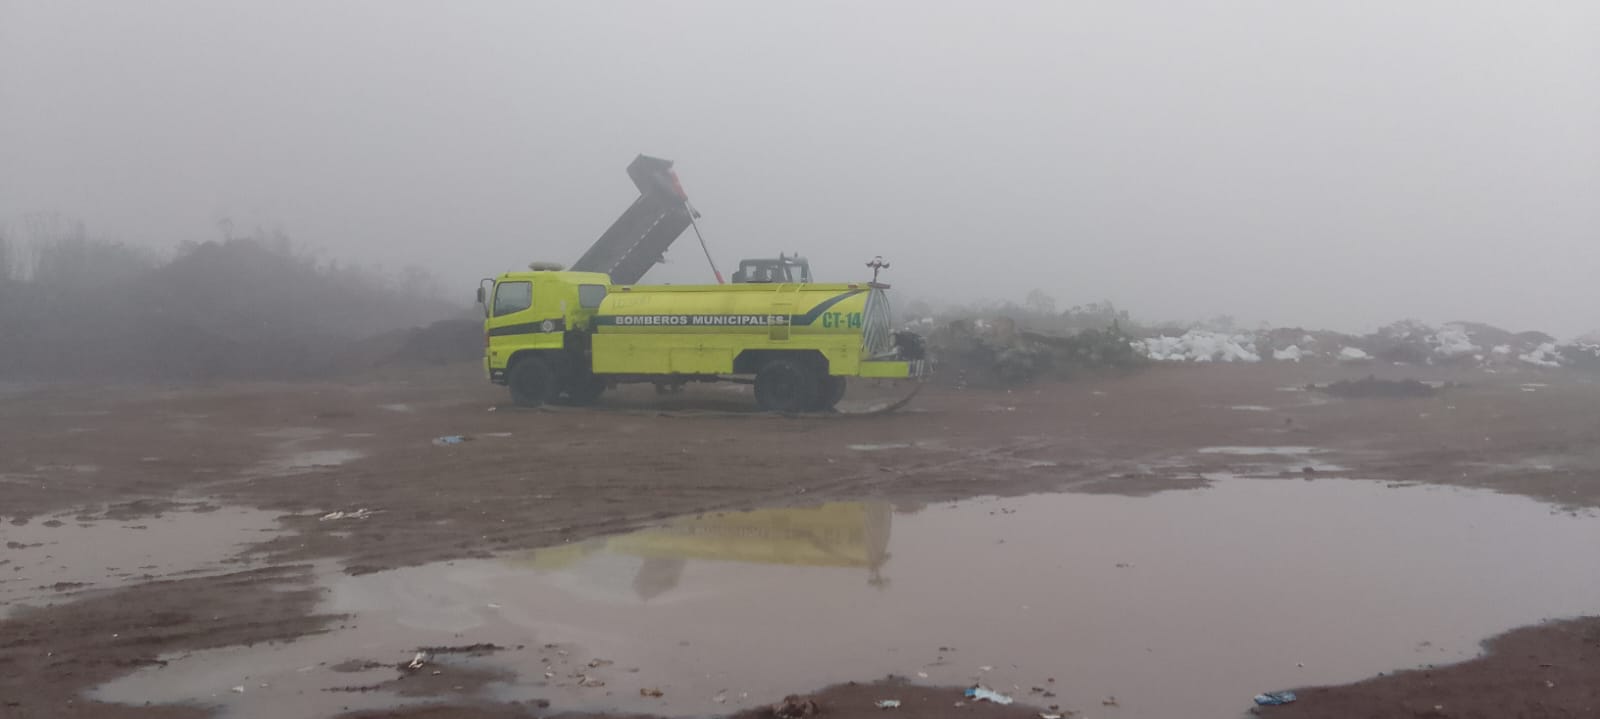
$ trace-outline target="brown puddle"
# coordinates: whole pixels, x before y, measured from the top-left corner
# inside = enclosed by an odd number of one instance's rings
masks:
[[[24,525],[0,523],[0,544],[5,546],[0,567],[0,618],[21,606],[63,601],[78,592],[100,590],[178,574],[188,576],[242,569],[235,555],[244,545],[268,539],[263,533],[277,529],[277,513],[246,508],[203,505],[180,505],[156,515],[122,519],[100,518],[80,522],[70,516],[38,517]]]
[[[354,576],[327,571],[324,611],[354,615],[340,630],[287,643],[196,652],[99,687],[94,698],[132,703],[193,701],[225,707],[232,718],[313,715],[420,700],[379,692],[323,691],[393,680],[419,646],[495,643],[506,650],[479,657],[429,655],[418,674],[474,667],[507,671],[508,679],[465,684],[455,697],[550,700],[554,710],[619,710],[674,715],[723,714],[836,682],[896,674],[934,685],[983,684],[1029,703],[1058,705],[1090,717],[1237,717],[1257,692],[1364,678],[1377,672],[1469,658],[1487,636],[1546,618],[1600,611],[1600,567],[1587,556],[1600,540],[1600,523],[1518,497],[1427,486],[1392,487],[1376,481],[1218,479],[1210,488],[1138,498],[1103,495],[1041,495],[899,511],[885,502],[844,503],[688,518],[657,529],[482,560],[457,561]],[[359,672],[332,671],[348,660],[378,663]]]

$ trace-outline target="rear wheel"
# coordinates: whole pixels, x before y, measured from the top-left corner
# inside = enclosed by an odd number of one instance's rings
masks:
[[[758,371],[755,382],[755,394],[758,405],[762,410],[790,413],[811,410],[818,401],[820,378],[813,368],[803,363],[786,359],[775,359],[767,363]]]
[[[562,403],[579,406],[584,406],[592,404],[597,401],[604,392],[607,386],[605,380],[585,370],[575,373],[567,382],[561,397]]]
[[[846,392],[847,387],[845,377],[828,375],[821,378],[818,394],[818,401],[815,409],[819,411],[830,411],[841,401]]]
[[[547,363],[535,356],[520,360],[512,369],[508,381],[513,401],[520,406],[535,407],[543,405],[551,399],[555,392],[555,382],[554,375]]]

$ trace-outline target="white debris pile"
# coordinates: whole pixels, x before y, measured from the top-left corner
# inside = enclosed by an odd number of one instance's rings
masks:
[[[1466,328],[1458,324],[1450,324],[1442,327],[1426,339],[1433,348],[1434,354],[1447,358],[1481,354],[1482,349],[1474,343]]]
[[[1525,363],[1548,368],[1557,368],[1561,366],[1561,355],[1555,343],[1547,342],[1540,345],[1531,351],[1520,355],[1518,359]]]
[[[1586,336],[1570,344],[1560,347],[1563,366],[1571,368],[1589,370],[1600,370],[1600,342],[1588,341],[1590,337]]]
[[[1351,361],[1361,361],[1371,359],[1371,355],[1359,348],[1346,346],[1340,350],[1339,354],[1340,360]]]
[[[1298,345],[1291,345],[1285,348],[1273,350],[1273,360],[1299,362],[1310,353],[1300,349]]]
[[[1131,342],[1135,350],[1156,361],[1223,362],[1258,362],[1262,357],[1255,351],[1256,339],[1252,334],[1231,334],[1198,329],[1186,331],[1182,336],[1160,336]]]

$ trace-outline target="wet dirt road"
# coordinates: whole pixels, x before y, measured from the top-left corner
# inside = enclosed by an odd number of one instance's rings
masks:
[[[928,686],[987,684],[1029,703],[1098,716],[1237,716],[1255,691],[1351,681],[1417,665],[1465,660],[1487,636],[1547,618],[1595,613],[1596,578],[1575,554],[1598,538],[1586,511],[1600,500],[1600,390],[1579,376],[1419,376],[1470,383],[1426,399],[1333,401],[1293,387],[1351,376],[1337,367],[1159,368],[1139,375],[1000,392],[931,389],[899,416],[824,419],[514,411],[465,369],[398,376],[357,384],[43,390],[0,403],[0,530],[8,547],[0,566],[0,696],[15,716],[268,716],[271,705],[314,716],[406,705],[476,707],[462,712],[634,711],[675,716],[732,713],[835,682],[898,675]],[[740,408],[748,398],[713,389],[672,401],[693,408]],[[418,670],[398,670],[422,647],[495,646],[429,654]],[[612,398],[612,408],[649,409],[654,396]],[[1523,497],[1430,488],[1440,484],[1491,488]]]

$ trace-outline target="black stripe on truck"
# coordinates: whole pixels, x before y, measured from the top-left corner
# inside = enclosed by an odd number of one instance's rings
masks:
[[[488,331],[489,336],[493,337],[513,335],[561,332],[565,330],[565,324],[563,319],[541,321],[502,326],[493,328]]]

